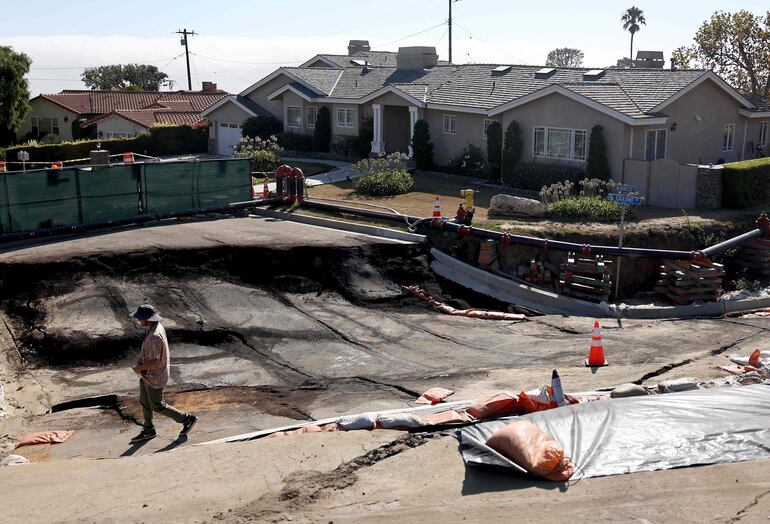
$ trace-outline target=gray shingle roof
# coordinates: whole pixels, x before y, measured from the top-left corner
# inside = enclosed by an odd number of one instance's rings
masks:
[[[766,99],[749,93],[744,93],[743,96],[752,103],[756,108],[749,111],[757,112],[766,112],[770,111],[770,99]]]
[[[608,68],[600,78],[589,80],[583,77],[588,68],[559,68],[549,78],[538,78],[535,73],[541,66],[513,65],[504,73],[493,72],[499,64],[467,64],[463,65],[441,65],[421,70],[400,70],[394,67],[346,67],[342,69],[301,67],[284,69],[329,97],[341,99],[360,99],[390,85],[424,102],[489,110],[556,84],[632,117],[651,116],[651,110],[708,73],[703,70],[621,69]]]
[[[353,59],[364,60],[371,65],[377,67],[395,67],[397,53],[384,51],[360,51],[350,55],[323,54],[318,56],[323,57],[335,63],[340,67],[357,67],[350,63]]]
[[[241,104],[249,109],[258,116],[269,116],[272,114],[263,108],[258,104],[249,98],[237,95],[236,100]]]

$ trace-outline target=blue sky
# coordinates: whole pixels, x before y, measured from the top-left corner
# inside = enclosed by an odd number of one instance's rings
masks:
[[[395,50],[401,45],[436,45],[443,60],[447,54],[447,0],[293,0],[264,1],[228,0],[221,2],[191,0],[184,2],[136,0],[113,8],[109,3],[80,0],[37,0],[32,11],[29,3],[17,2],[5,6],[1,43],[26,52],[34,61],[29,77],[32,94],[84,87],[78,80],[83,66],[130,62],[151,63],[162,68],[180,87],[186,86],[184,59],[176,30],[185,27],[200,33],[191,40],[193,83],[210,80],[235,93],[281,65],[295,65],[319,52],[344,53],[349,39],[369,39],[374,49]],[[618,22],[623,11],[633,3],[604,0],[584,2],[553,0],[549,2],[524,2],[516,0],[461,0],[454,4],[454,62],[543,64],[549,49],[565,46],[582,48],[588,66],[607,66],[628,54],[629,36]],[[740,3],[708,0],[689,2],[646,0],[635,4],[644,10],[648,25],[636,36],[635,49],[663,50],[668,58],[672,49],[690,42],[699,25],[715,11],[746,9],[759,14],[767,11],[767,1],[747,0]]]

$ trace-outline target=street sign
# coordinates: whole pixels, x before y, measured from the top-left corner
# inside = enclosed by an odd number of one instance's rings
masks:
[[[633,193],[637,192],[637,188],[635,186],[624,184],[619,184],[616,186],[616,190],[620,193]]]
[[[642,198],[637,196],[632,196],[628,194],[622,193],[611,193],[607,195],[607,199],[611,201],[616,202],[622,206],[640,206],[642,202]]]

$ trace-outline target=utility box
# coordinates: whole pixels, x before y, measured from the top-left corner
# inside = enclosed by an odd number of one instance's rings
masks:
[[[94,150],[90,152],[90,165],[108,165],[110,162],[110,155],[109,151],[103,150]]]

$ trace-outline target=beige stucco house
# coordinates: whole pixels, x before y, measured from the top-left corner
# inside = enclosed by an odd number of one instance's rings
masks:
[[[514,119],[522,127],[524,138],[523,161],[583,165],[587,157],[589,133],[596,124],[604,127],[610,165],[616,179],[623,171],[624,159],[651,160],[664,158],[683,163],[713,163],[753,158],[757,147],[767,148],[770,102],[739,93],[713,72],[704,70],[625,69],[613,68],[598,70],[479,64],[454,65],[440,64],[434,47],[400,48],[398,53],[373,52],[351,44],[348,55],[318,55],[299,67],[282,67],[242,91],[239,95],[227,97],[202,113],[210,119],[212,144],[220,154],[226,154],[240,137],[236,131],[247,116],[269,113],[282,120],[285,131],[312,135],[318,109],[326,106],[331,112],[333,137],[356,136],[365,117],[373,119],[374,137],[371,150],[376,154],[398,150],[408,152],[415,121],[423,118],[429,123],[436,163],[445,164],[468,144],[486,148],[485,130],[491,121],[500,121],[504,129]]]

